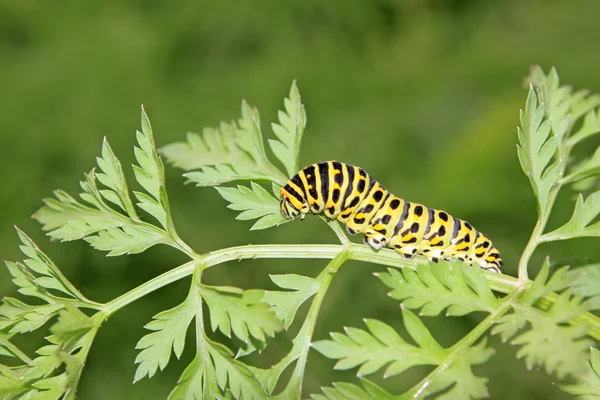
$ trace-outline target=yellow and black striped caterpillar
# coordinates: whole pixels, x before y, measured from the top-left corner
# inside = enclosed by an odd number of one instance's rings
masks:
[[[409,202],[395,196],[373,179],[361,168],[335,161],[328,161],[309,165],[292,177],[280,191],[281,199],[280,206],[282,214],[290,220],[300,215],[302,219],[309,212],[316,214],[322,213],[329,219],[336,219],[345,224],[349,234],[364,233],[366,243],[376,249],[386,246],[394,249],[408,258],[417,254],[423,255],[435,263],[441,258],[445,259],[456,258],[470,265],[474,262],[484,269],[499,272],[503,262],[498,251],[486,236],[473,228],[471,224],[451,216],[444,211],[428,208],[420,204]]]

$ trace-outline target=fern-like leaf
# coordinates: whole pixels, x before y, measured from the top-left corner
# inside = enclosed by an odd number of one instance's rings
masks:
[[[246,342],[252,337],[265,343],[268,337],[273,337],[277,331],[283,329],[282,323],[270,308],[269,304],[263,301],[264,291],[260,290],[250,290],[244,291],[239,288],[199,286],[200,293],[209,308],[211,325],[214,332],[217,328],[225,335],[230,337],[232,333],[241,340]]]
[[[172,350],[178,359],[183,351],[187,329],[192,320],[196,314],[195,301],[194,301],[191,292],[184,302],[173,308],[162,312],[156,315],[153,320],[144,327],[153,331],[140,339],[135,348],[141,350],[134,363],[139,364],[135,374],[135,381],[139,381],[146,376],[150,378],[156,373],[157,369],[163,370],[169,361]]]
[[[577,182],[576,186],[581,184],[581,181],[589,180],[590,177],[596,176],[600,174],[600,148],[598,148],[593,155],[589,158],[584,160],[573,167],[568,177],[565,178],[565,183]]]
[[[216,373],[210,359],[206,360],[201,355],[197,355],[191,363],[185,369],[176,386],[169,395],[168,400],[206,399],[218,398],[222,398],[222,392],[219,387],[217,382]]]
[[[279,123],[273,123],[272,126],[273,131],[279,140],[268,140],[273,152],[286,168],[287,173],[291,176],[295,174],[298,170],[298,159],[302,137],[306,123],[306,114],[303,106],[298,88],[295,81],[294,81],[290,90],[289,97],[284,99],[284,107],[285,111],[279,111],[278,114]]]
[[[25,295],[37,297],[41,298],[52,303],[62,297],[54,292],[56,291],[70,298],[85,302],[89,302],[63,275],[51,259],[20,229],[16,228],[19,237],[22,243],[20,249],[27,258],[21,263],[15,263],[7,262],[6,264],[13,278],[13,282],[20,288],[19,292]]]
[[[374,383],[364,378],[361,381],[363,388],[353,384],[345,382],[333,383],[333,387],[326,387],[322,388],[322,394],[314,394],[310,396],[314,400],[410,400],[411,396],[394,396],[389,393]]]
[[[228,208],[238,211],[243,211],[235,218],[241,220],[259,219],[250,229],[255,230],[265,229],[289,221],[282,216],[279,206],[279,201],[263,188],[261,185],[251,182],[251,188],[240,186],[236,188],[222,187],[217,188],[218,192],[225,200],[229,202]]]
[[[453,316],[460,316],[476,311],[493,312],[497,307],[499,301],[490,290],[480,268],[471,267],[461,262],[447,263],[442,261],[438,263],[419,264],[416,271],[406,268],[401,272],[396,269],[390,268],[387,273],[379,273],[375,274],[384,284],[393,290],[388,295],[397,300],[403,300],[402,305],[410,309],[421,309],[420,315],[434,316],[439,314],[446,309],[446,315]]]
[[[382,322],[375,320],[364,320],[370,332],[350,327],[345,329],[345,334],[331,333],[332,340],[326,340],[314,342],[312,347],[327,357],[341,360],[336,363],[335,368],[344,370],[360,366],[356,376],[365,376],[373,373],[386,366],[384,377],[394,376],[416,365],[437,365],[443,361],[445,354],[444,349],[436,342],[418,319],[409,311],[403,309],[403,315],[409,334],[421,347],[414,346],[405,341],[390,327]]]
[[[560,177],[559,162],[554,162],[549,165],[558,148],[557,137],[549,136],[551,131],[551,123],[548,119],[544,120],[544,104],[538,105],[538,99],[533,87],[531,87],[527,98],[525,111],[521,111],[521,125],[518,129],[518,135],[519,139],[518,154],[522,168],[529,179],[538,200],[540,209],[545,209],[548,199],[550,189]]]
[[[481,399],[489,397],[489,392],[487,386],[488,378],[476,376],[472,370],[472,366],[482,364],[488,361],[495,352],[492,348],[487,348],[487,340],[483,339],[474,346],[460,349],[453,363],[447,368],[442,369],[431,382],[426,382],[421,393],[428,395],[450,388],[450,389],[441,395],[436,399],[445,400]]]
[[[73,399],[78,381],[84,365],[85,354],[78,351],[85,343],[90,341],[95,327],[91,319],[74,307],[66,307],[59,312],[59,319],[50,329],[52,334],[45,338],[50,344],[37,350],[38,357],[31,360],[26,359],[22,352],[6,340],[6,336],[0,335],[0,350],[4,348],[13,351],[13,356],[21,358],[26,364],[11,367],[0,365],[0,398],[5,399],[43,398],[54,399]],[[7,352],[0,351],[0,355]],[[61,369],[62,373],[56,374]]]
[[[282,184],[288,179],[271,162],[266,155],[258,111],[243,100],[241,110],[241,117],[237,122],[227,123],[221,122],[219,129],[205,129],[202,135],[188,133],[186,142],[179,142],[165,146],[161,151],[170,163],[187,171],[184,175],[189,181],[201,186],[213,186],[241,180],[268,181]],[[300,140],[295,136],[298,147]],[[297,161],[297,153],[293,159]]]
[[[597,298],[600,294],[600,264],[592,264],[567,271],[567,280],[569,284],[568,286],[571,290],[573,294],[589,298]]]
[[[582,194],[578,196],[572,217],[566,224],[553,231],[542,236],[542,240],[547,241],[562,240],[587,236],[600,236],[600,223],[591,223],[600,213],[600,192],[591,193],[584,201]]]
[[[265,399],[266,395],[265,391],[250,369],[242,363],[232,358],[233,355],[227,347],[215,342],[211,342],[207,348],[214,363],[217,382],[222,391],[225,391],[228,387],[234,399],[253,400]]]
[[[271,280],[277,285],[284,289],[288,289],[291,291],[267,291],[262,300],[272,305],[272,310],[283,323],[284,328],[287,329],[291,325],[298,310],[301,305],[318,291],[319,287],[319,283],[316,279],[304,276],[293,274],[288,274],[284,275],[270,275]]]
[[[573,296],[570,290],[564,291],[553,304],[549,310],[541,310],[534,306],[537,300],[559,288],[565,287],[563,280],[566,276],[567,268],[562,268],[553,277],[549,278],[549,264],[547,260],[542,267],[531,288],[521,297],[513,300],[516,304],[512,312],[499,317],[492,333],[499,334],[504,341],[511,340],[512,344],[522,346],[516,356],[524,359],[528,369],[540,365],[550,374],[554,373],[561,379],[568,375],[578,376],[582,373],[585,365],[586,351],[592,342],[585,337],[590,328],[584,323],[580,322],[567,324],[585,312],[589,307],[580,296]]]
[[[396,375],[415,365],[434,365],[438,367],[419,385],[397,398],[406,399],[435,393],[450,388],[441,398],[449,399],[479,399],[489,396],[487,386],[487,378],[475,376],[472,371],[472,366],[484,363],[494,354],[493,349],[487,348],[487,341],[483,340],[471,347],[466,347],[458,343],[457,347],[443,348],[434,338],[417,316],[408,310],[402,309],[403,317],[406,330],[418,346],[406,343],[391,327],[377,320],[365,320],[370,332],[354,328],[347,328],[345,334],[331,333],[332,340],[316,341],[312,346],[328,358],[341,360],[336,364],[335,369],[348,369],[360,366],[357,375],[361,376],[373,373],[386,366],[384,377]],[[338,390],[333,390],[326,394],[329,398],[337,398]]]
[[[144,188],[148,194],[140,192],[133,192],[138,200],[138,206],[156,219],[164,229],[170,232],[173,230],[166,190],[164,166],[156,150],[151,124],[144,109],[142,107],[141,122],[141,131],[137,131],[136,135],[138,146],[134,147],[134,152],[138,165],[133,166],[134,173],[137,181]]]
[[[41,223],[50,237],[63,241],[83,239],[99,250],[106,251],[112,256],[141,252],[157,244],[170,244],[176,234],[171,220],[164,179],[164,167],[156,151],[151,127],[147,116],[142,108],[142,131],[137,133],[138,146],[135,147],[135,156],[139,165],[134,165],[134,172],[137,180],[147,193],[134,192],[138,201],[137,205],[156,219],[163,229],[140,220],[130,197],[121,165],[106,140],[104,140],[101,157],[97,159],[100,172],[91,171],[80,184],[84,192],[79,195],[83,203],[61,190],[54,191],[55,198],[44,199],[44,205],[32,216]],[[113,209],[108,202],[117,206],[124,214]],[[99,189],[97,180],[107,188]]]
[[[577,396],[577,400],[596,400],[600,399],[600,352],[597,348],[590,347],[590,360],[586,367],[586,372],[577,378],[577,383],[573,384],[566,384],[560,385],[560,388],[567,393]]]
[[[97,163],[101,171],[96,174],[96,178],[104,185],[110,189],[100,190],[100,192],[105,199],[116,205],[128,214],[131,219],[138,219],[138,217],[129,194],[129,190],[127,184],[120,161],[117,159],[105,136],[102,147],[102,157],[97,157]]]
[[[585,116],[582,124],[579,130],[575,133],[574,133],[570,139],[570,144],[573,145],[582,141],[596,134],[600,133],[600,108],[596,110],[590,110]],[[592,97],[592,102],[593,106],[600,105],[600,96],[596,95]]]

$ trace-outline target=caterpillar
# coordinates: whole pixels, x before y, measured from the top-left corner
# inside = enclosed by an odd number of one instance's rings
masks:
[[[385,246],[393,249],[408,258],[421,254],[433,262],[454,258],[471,265],[476,262],[483,269],[499,272],[503,262],[499,253],[488,237],[473,228],[470,223],[451,216],[447,212],[426,207],[420,204],[407,201],[393,195],[377,181],[373,179],[361,168],[336,161],[327,161],[313,164],[302,169],[287,182],[280,190],[280,208],[284,218],[293,219],[300,215],[303,220],[307,213],[319,214],[323,213],[328,219],[336,219],[346,225],[347,232],[352,235],[363,232],[365,243],[377,250]]]

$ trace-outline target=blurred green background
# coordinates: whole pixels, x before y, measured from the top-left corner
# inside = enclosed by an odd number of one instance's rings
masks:
[[[600,92],[599,1],[441,1],[341,0],[284,2],[268,0],[250,2],[117,0],[100,2],[6,0],[0,3],[0,155],[2,178],[0,248],[3,259],[20,260],[13,223],[28,232],[88,297],[105,302],[186,260],[169,248],[154,248],[141,255],[108,258],[83,243],[50,243],[30,216],[41,204],[40,200],[58,187],[77,194],[79,181],[94,165],[105,135],[125,166],[133,162],[134,131],[139,127],[139,105],[143,103],[152,121],[158,146],[184,139],[185,132],[237,118],[242,97],[260,108],[265,134],[293,80],[297,78],[309,118],[301,158],[302,165],[331,158],[362,166],[397,195],[441,209],[468,220],[491,237],[504,256],[506,273],[512,273],[537,217],[533,195],[517,161],[515,145],[519,110],[525,103],[523,80],[532,64],[557,67],[563,82]],[[85,369],[79,393],[81,399],[165,398],[190,358],[188,353],[154,378],[132,385],[136,343],[144,333],[143,326],[155,313],[175,305],[186,296],[188,279],[152,294],[118,313],[101,328]],[[168,167],[168,189],[178,230],[183,238],[199,252],[250,243],[333,243],[336,238],[317,217],[262,232],[249,232],[250,223],[237,221],[214,189],[184,186],[180,171]],[[324,303],[315,335],[318,340],[345,326],[363,327],[362,318],[379,318],[402,330],[398,302],[386,297],[386,288],[371,275],[382,267],[348,262],[337,275]],[[523,362],[515,360],[515,348],[491,338],[499,352],[476,372],[489,377],[492,399],[567,399],[540,371],[528,371]],[[273,288],[267,274],[284,272],[316,275],[325,261],[259,260],[219,266],[206,274],[209,282],[252,288]],[[581,264],[600,260],[598,242],[591,239],[543,247],[533,260],[537,266],[547,252],[555,263]],[[335,380],[355,379],[353,372],[332,371],[333,362],[311,353],[305,383],[306,395]],[[442,344],[450,345],[471,329],[481,316],[475,315],[462,319],[424,318]],[[297,324],[281,336],[256,363],[266,367],[287,349]],[[424,370],[414,370],[382,384],[394,393],[423,377]],[[562,193],[550,226],[557,225],[571,214],[573,193]],[[16,295],[4,269],[0,273],[0,294]],[[41,334],[18,343],[31,352],[41,344]],[[590,147],[578,149],[581,154],[594,150]]]

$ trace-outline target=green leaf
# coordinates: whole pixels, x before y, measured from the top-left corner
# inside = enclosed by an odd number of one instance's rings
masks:
[[[196,308],[192,293],[190,293],[184,302],[173,308],[162,312],[156,315],[153,320],[144,327],[153,331],[140,339],[135,348],[142,350],[136,358],[135,363],[139,365],[136,371],[134,382],[143,379],[146,375],[150,378],[155,374],[158,368],[162,371],[169,362],[171,351],[173,351],[178,359],[183,351],[187,329],[192,320],[196,314]]]
[[[519,158],[524,170],[530,179],[540,205],[540,210],[545,210],[550,188],[554,185],[569,182],[579,181],[600,172],[595,164],[596,160],[592,160],[591,164],[577,166],[568,177],[559,182],[566,165],[568,152],[575,144],[600,131],[600,126],[595,109],[600,103],[600,95],[589,95],[588,91],[582,90],[574,93],[570,86],[560,86],[558,74],[554,68],[546,75],[540,67],[536,66],[532,70],[530,81],[538,91],[540,106],[537,108],[537,99],[531,87],[525,112],[521,114],[522,129],[519,130],[519,138],[522,147],[518,149]],[[584,115],[585,117],[580,129],[571,137],[569,137],[573,128]],[[588,186],[589,182],[583,181],[576,184],[581,187]],[[549,165],[547,163],[554,157],[555,162]],[[550,131],[552,136],[546,140]],[[540,125],[542,118],[546,119]]]
[[[551,123],[552,131],[557,142],[560,146],[567,131],[570,121],[571,116],[569,115],[571,104],[572,87],[568,86],[560,86],[560,81],[556,69],[552,68],[548,74],[544,76],[543,71],[539,67],[539,80],[536,85],[539,90],[540,102],[544,107],[547,115]]]
[[[588,179],[591,177],[596,176],[600,174],[600,146],[593,155],[592,157],[583,161],[573,168],[571,172],[565,180],[565,183],[579,182],[579,181]]]
[[[356,376],[365,376],[373,373],[387,366],[383,376],[387,377],[397,375],[416,365],[437,365],[443,362],[446,352],[431,336],[420,320],[407,310],[402,310],[407,330],[420,347],[415,346],[406,342],[389,326],[377,320],[364,320],[370,332],[355,328],[345,328],[345,334],[331,333],[332,340],[323,340],[312,343],[313,348],[328,358],[341,360],[336,363],[335,368],[345,370],[360,366]]]
[[[97,164],[102,172],[96,173],[96,178],[104,185],[110,189],[100,191],[103,197],[119,207],[128,214],[130,218],[136,220],[138,217],[130,197],[126,181],[120,161],[117,159],[105,136],[102,147],[102,157],[97,157]]]
[[[24,398],[26,399],[28,397],[21,397],[24,393],[30,392],[31,388],[24,385],[24,383],[19,374],[8,368],[2,365],[0,369],[0,399],[5,400]]]
[[[73,353],[81,347],[83,342],[91,340],[88,335],[92,334],[90,320],[78,310],[72,308],[68,311],[61,311],[61,318],[51,329],[55,334],[51,335],[46,338],[51,344],[36,350],[39,356],[32,360],[25,360],[22,355],[16,355],[26,362],[23,366],[8,367],[0,364],[0,399],[74,399],[76,387],[84,364],[84,356],[80,353]],[[64,371],[58,375],[50,376],[58,369]],[[77,318],[67,315],[81,313]]]
[[[275,333],[283,328],[282,323],[270,309],[269,304],[263,301],[264,291],[260,290],[248,290],[243,292],[240,288],[236,291],[221,287],[199,286],[200,293],[209,308],[212,331],[219,329],[225,336],[231,337],[231,332],[242,341],[247,342],[250,336],[260,341],[266,341],[268,337],[274,337]]]
[[[361,381],[363,388],[346,382],[333,383],[333,388],[329,387],[322,388],[323,394],[310,395],[313,400],[365,400],[369,399],[376,400],[410,400],[411,396],[394,396],[372,382],[366,379],[362,378]]]
[[[166,243],[164,234],[144,225],[137,226],[133,225],[129,226],[125,225],[120,228],[110,228],[100,231],[95,235],[88,236],[84,240],[88,242],[95,249],[108,252],[107,256],[117,256],[125,254],[134,254],[142,252],[156,244]]]
[[[261,353],[266,347],[268,343],[267,341],[261,341],[250,336],[247,342],[242,343],[237,352],[235,356],[236,359],[242,357],[246,356],[255,352]]]
[[[218,386],[216,379],[216,374],[213,366],[210,360],[206,361],[198,354],[191,363],[187,366],[179,380],[177,385],[169,395],[168,400],[208,399],[213,399],[221,398],[222,393]]]
[[[600,106],[600,94],[595,93],[591,94],[589,90],[584,89],[573,93],[571,97],[570,111],[572,123],[573,125],[577,120],[583,116],[587,116],[588,113],[592,111],[597,107]],[[575,135],[571,136],[574,137]]]
[[[38,399],[61,399],[70,400],[75,399],[76,386],[84,363],[77,357],[66,352],[60,351],[59,356],[64,365],[65,370],[62,374],[39,380],[30,385],[38,390],[31,398]]]
[[[80,348],[85,337],[94,327],[93,321],[81,311],[78,309],[73,307],[69,307],[60,311],[57,323],[53,325],[50,329],[53,335],[52,340],[54,342],[60,343],[62,348],[72,350]]]
[[[83,190],[80,196],[84,203],[77,200],[65,192],[59,190],[54,192],[56,198],[44,199],[45,205],[32,216],[39,221],[52,238],[65,241],[84,239],[97,249],[108,252],[111,256],[141,252],[154,245],[172,243],[176,234],[171,220],[164,180],[164,167],[155,149],[150,123],[142,107],[142,131],[136,133],[138,144],[134,149],[136,159],[139,165],[133,166],[136,179],[148,193],[134,192],[139,207],[157,219],[164,230],[140,220],[131,201],[121,165],[106,140],[103,142],[102,157],[96,158],[101,171],[97,174],[93,171],[85,175],[86,180],[80,183]],[[106,201],[118,206],[126,215],[113,209]],[[99,189],[96,179],[105,186],[109,189]]]
[[[62,360],[59,356],[60,349],[60,345],[51,342],[51,343],[40,348],[36,352],[39,356],[34,359],[33,360],[23,374],[23,378],[26,380],[34,380],[47,377],[61,365]],[[46,339],[51,340],[51,336]]]
[[[346,334],[333,333],[331,341],[320,341],[313,343],[313,347],[327,357],[341,360],[336,364],[335,369],[348,369],[360,366],[357,375],[361,376],[373,373],[387,365],[384,377],[396,375],[415,365],[436,365],[434,371],[421,383],[402,395],[394,398],[409,399],[426,396],[450,388],[439,398],[450,399],[476,399],[488,397],[487,383],[488,379],[475,376],[472,371],[472,366],[484,363],[494,354],[494,350],[489,348],[485,339],[470,348],[460,343],[447,349],[441,347],[417,316],[408,310],[402,309],[406,330],[419,347],[407,343],[389,326],[377,320],[365,320],[370,332],[354,328],[346,328]],[[364,395],[358,387],[347,387],[348,398],[386,398],[390,395],[378,391],[374,392],[366,388],[368,395]],[[337,385],[335,389],[324,389],[325,398],[333,399],[344,398],[342,390]]]
[[[549,280],[549,262],[546,261],[540,271],[529,290],[515,300],[516,304],[512,312],[499,317],[491,333],[500,335],[503,341],[511,340],[512,344],[521,346],[517,354],[517,358],[523,358],[529,370],[535,366],[541,366],[550,374],[554,374],[561,379],[568,375],[577,376],[584,372],[586,352],[592,342],[585,337],[590,328],[585,323],[573,321],[589,309],[589,305],[579,296],[572,296],[571,291],[567,290],[560,294],[549,310],[542,310],[534,306],[537,300],[549,293],[566,286],[563,280],[568,279],[566,267],[561,269]]]
[[[242,118],[236,123],[221,123],[218,129],[205,128],[202,135],[188,133],[186,142],[179,142],[165,146],[161,151],[170,163],[187,171],[184,175],[190,182],[194,182],[199,186],[213,186],[241,180],[271,181],[282,184],[288,179],[267,159],[260,127],[260,118],[257,110],[252,108],[244,101],[242,105]]]
[[[431,394],[443,390],[449,387],[451,388],[436,399],[445,400],[482,399],[489,397],[489,392],[487,386],[488,378],[480,377],[473,375],[472,366],[482,364],[488,361],[495,352],[494,349],[487,347],[487,341],[485,338],[472,347],[461,348],[455,360],[448,368],[444,368],[436,377],[433,381],[427,383],[423,393]]]
[[[236,127],[234,123],[228,123],[222,122],[219,128],[204,128],[201,135],[194,133],[188,133],[186,137],[186,142],[179,142],[167,145],[160,150],[167,160],[176,167],[189,171],[199,169],[203,167],[223,164],[236,165],[234,164],[247,165],[252,164],[252,160],[248,155],[237,148],[235,141],[236,131]]]
[[[86,343],[90,342],[97,328],[90,318],[73,305],[97,307],[97,304],[88,300],[76,290],[55,265],[24,232],[17,230],[22,243],[20,247],[26,258],[22,263],[6,263],[13,280],[22,294],[39,298],[48,304],[30,305],[13,298],[4,298],[0,307],[0,355],[20,359],[24,364],[11,367],[0,365],[0,398],[5,399],[19,398],[24,399],[73,399],[75,389],[81,373],[87,352],[77,351]],[[50,327],[51,335],[45,336],[49,344],[37,350],[38,357],[32,360],[9,341],[13,335],[28,332],[39,328],[57,315],[57,321]],[[52,376],[58,368],[65,371],[60,374]]]
[[[170,243],[171,239],[165,231],[145,222],[132,219],[112,209],[104,202],[105,197],[97,187],[94,172],[86,174],[86,180],[80,183],[84,191],[80,196],[88,205],[83,204],[63,191],[55,191],[56,199],[44,199],[45,206],[41,208],[32,216],[43,225],[43,230],[49,231],[48,235],[56,240],[67,241],[84,239],[96,249],[107,251],[112,255],[139,253],[154,245],[162,243]]]
[[[257,165],[262,166],[270,163],[267,158],[264,147],[264,143],[260,126],[260,117],[258,109],[252,107],[244,100],[242,101],[241,112],[242,115],[238,122],[239,127],[236,133],[237,144],[250,155]]]
[[[543,121],[544,117],[544,105],[538,105],[538,99],[533,87],[530,87],[525,110],[520,113],[521,126],[518,129],[518,134],[520,145],[518,148],[518,155],[523,170],[530,180],[532,186],[539,203],[540,209],[545,209],[548,199],[550,189],[557,181],[560,177],[559,170],[559,164],[555,162],[549,165],[556,152],[558,147],[557,137],[553,136],[549,137],[551,129],[551,122],[547,119]]]
[[[237,188],[217,187],[218,192],[225,200],[229,202],[228,208],[238,211],[243,211],[235,218],[240,220],[259,219],[252,227],[251,230],[263,229],[284,223],[289,221],[281,213],[279,205],[279,200],[274,197],[261,186],[251,181],[251,188],[243,186],[237,186]]]
[[[67,390],[67,386],[69,382],[67,372],[59,375],[47,378],[37,382],[32,386],[38,390],[33,390],[29,393],[33,399],[53,400],[58,400],[63,398],[63,396]]]
[[[273,123],[272,126],[273,131],[279,140],[268,140],[273,152],[285,167],[289,176],[293,176],[298,170],[298,161],[301,142],[306,122],[306,114],[303,106],[298,88],[295,81],[292,84],[288,98],[284,99],[284,107],[285,111],[278,111],[278,117],[279,123]]]
[[[67,280],[54,263],[24,232],[16,228],[22,244],[20,248],[26,257],[22,263],[5,262],[15,284],[19,288],[19,292],[25,295],[37,297],[42,299],[49,303],[59,304],[63,304],[68,300],[76,300],[88,303],[93,303],[88,300]],[[33,308],[13,299],[3,306],[21,308],[21,318],[32,321],[45,314],[51,314],[57,310],[50,312],[48,308],[40,307],[38,317],[34,316],[36,312]],[[29,330],[34,329],[38,326],[29,326]],[[28,329],[22,326],[17,329]],[[42,325],[45,321],[40,321]]]
[[[589,224],[600,214],[600,191],[591,194],[584,200],[582,195],[578,196],[573,214],[570,220],[566,224],[555,230],[542,236],[543,241],[564,240],[578,237],[591,236],[600,236],[600,223]]]
[[[600,264],[591,264],[568,271],[567,275],[570,279],[570,283],[568,287],[570,287],[573,294],[586,297],[595,297],[600,296]]]
[[[194,183],[198,186],[215,186],[231,182],[245,180],[272,180],[267,176],[248,172],[242,173],[237,172],[228,165],[219,164],[213,167],[202,167],[200,171],[194,171],[183,174],[189,181]]]
[[[585,116],[582,125],[578,131],[572,135],[569,142],[572,146],[596,134],[600,133],[600,109],[596,110],[591,109]],[[600,97],[597,95],[593,97],[593,104],[597,106],[600,104]]]
[[[375,274],[384,284],[393,290],[388,295],[397,300],[403,300],[402,305],[410,309],[421,309],[420,314],[428,316],[438,315],[446,308],[446,315],[453,316],[460,316],[477,311],[492,312],[497,308],[499,301],[490,290],[480,268],[472,267],[458,261],[450,264],[446,262],[419,264],[416,271],[406,268],[401,272],[396,269],[390,268],[387,273]]]
[[[586,367],[586,372],[581,376],[577,377],[578,382],[575,384],[565,384],[558,386],[564,391],[570,394],[578,396],[577,399],[582,400],[600,399],[600,351],[590,346],[590,360]]]
[[[279,320],[283,321],[283,327],[287,330],[292,323],[299,308],[307,299],[316,294],[320,287],[319,283],[316,279],[304,276],[293,274],[287,274],[285,275],[270,275],[271,280],[277,285],[282,288],[292,290],[287,292],[279,291],[267,291],[263,297],[263,301],[271,305],[271,310],[275,312]]]
[[[242,363],[233,359],[232,354],[226,347],[218,343],[211,341],[207,348],[214,363],[217,382],[223,392],[227,386],[235,399],[243,399],[247,400],[262,399],[266,398],[266,393],[250,369]]]
[[[157,153],[154,141],[151,124],[142,106],[141,122],[142,130],[136,132],[138,146],[134,147],[134,152],[138,165],[134,165],[133,168],[136,179],[141,186],[148,192],[150,196],[137,192],[135,194],[138,200],[138,206],[154,217],[167,231],[171,231],[170,220],[170,214],[165,185],[164,166]]]

